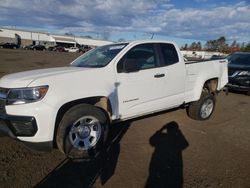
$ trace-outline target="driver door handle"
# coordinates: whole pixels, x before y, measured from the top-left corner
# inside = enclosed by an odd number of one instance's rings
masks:
[[[165,74],[155,74],[154,77],[156,78],[160,78],[165,76]]]

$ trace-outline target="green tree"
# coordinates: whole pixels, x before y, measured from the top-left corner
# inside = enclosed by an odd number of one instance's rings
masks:
[[[196,46],[196,50],[201,51],[202,50],[202,46],[200,41],[198,41]]]
[[[195,42],[193,42],[189,48],[191,50],[196,50],[197,46],[197,43]]]
[[[236,40],[234,40],[231,45],[230,47],[232,48],[236,47],[236,43],[237,44]]]
[[[181,47],[181,50],[188,50],[188,44],[186,43],[185,45]]]
[[[218,47],[217,48],[216,40],[210,40],[206,42],[205,46],[205,50],[210,51],[216,51]]]
[[[227,50],[228,44],[226,44],[226,38],[223,36],[221,36],[221,37],[217,39],[216,44],[217,42],[217,47],[219,52],[225,52]]]
[[[249,52],[250,52],[250,42],[245,46],[244,51]]]
[[[244,51],[245,47],[245,42],[243,42],[240,47],[240,50],[243,51]]]
[[[228,50],[228,44],[226,42],[226,38],[223,36],[219,37],[219,38],[215,40],[211,40],[207,41],[207,43],[205,45],[205,49],[208,51],[215,51],[224,52]]]

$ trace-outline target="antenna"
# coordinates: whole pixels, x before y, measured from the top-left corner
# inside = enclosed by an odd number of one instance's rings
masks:
[[[151,40],[154,38],[154,33],[152,33]]]

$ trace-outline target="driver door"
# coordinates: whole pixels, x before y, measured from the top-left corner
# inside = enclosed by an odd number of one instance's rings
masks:
[[[118,101],[118,106],[120,118],[123,119],[133,117],[156,110],[164,106],[163,102],[165,93],[164,87],[165,81],[165,74],[159,66],[159,58],[156,52],[156,44],[151,43],[149,44],[141,44],[134,47],[127,52],[123,58],[119,61],[117,65]]]

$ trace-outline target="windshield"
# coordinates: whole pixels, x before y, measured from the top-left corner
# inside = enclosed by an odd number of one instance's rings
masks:
[[[128,43],[123,43],[125,44],[115,44],[102,46],[92,50],[81,56],[74,61],[70,66],[81,67],[103,67],[107,65],[127,44]]]
[[[246,65],[250,65],[250,54],[231,54],[233,55],[229,55],[227,58],[229,63],[232,64]]]

